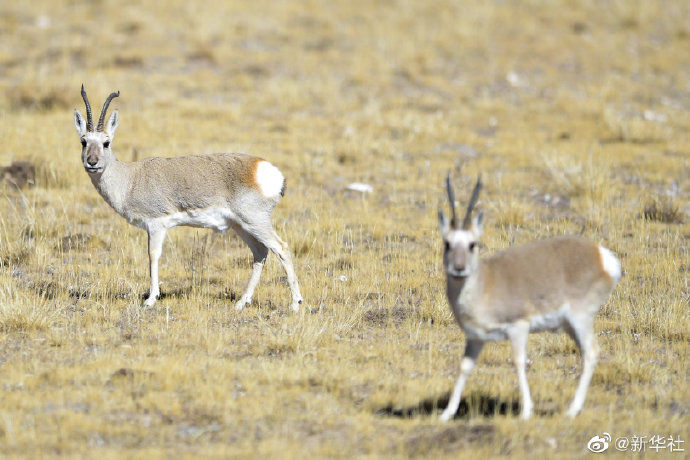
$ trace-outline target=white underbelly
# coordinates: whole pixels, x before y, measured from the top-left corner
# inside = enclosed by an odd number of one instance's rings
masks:
[[[463,328],[468,338],[478,340],[483,342],[488,341],[502,341],[508,339],[507,331],[508,327],[504,326],[489,329],[468,327]]]
[[[146,223],[149,226],[153,225],[162,227],[168,229],[178,226],[188,226],[204,228],[209,228],[220,232],[224,232],[230,228],[237,218],[236,214],[227,208],[213,207],[215,208],[207,208],[177,212],[164,217],[160,217]]]
[[[549,331],[558,330],[563,326],[566,319],[567,313],[571,306],[566,302],[559,310],[532,316],[530,319],[530,332]]]
[[[513,323],[497,323],[491,324],[487,322],[483,321],[470,320],[461,316],[460,323],[468,338],[484,341],[501,341],[509,338],[509,332]],[[566,302],[560,309],[550,312],[531,316],[529,319],[529,332],[554,331],[561,329],[565,322],[571,306]]]

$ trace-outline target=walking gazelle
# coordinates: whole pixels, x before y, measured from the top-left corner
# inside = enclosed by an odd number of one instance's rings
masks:
[[[150,268],[150,290],[144,306],[153,306],[159,295],[158,264],[167,230],[178,225],[211,228],[222,233],[231,227],[246,243],[253,253],[253,270],[246,289],[236,305],[237,310],[250,303],[269,250],[277,255],[285,270],[292,297],[292,309],[298,312],[302,299],[287,244],[279,238],[272,226],[271,213],[285,191],[285,179],[277,168],[263,159],[243,154],[216,154],[161,158],[150,158],[130,163],[122,162],[116,158],[111,148],[111,143],[119,122],[118,110],[114,111],[105,125],[104,121],[109,104],[119,93],[111,93],[105,102],[95,130],[89,101],[82,84],[81,92],[86,108],[87,121],[75,109],[74,120],[81,142],[83,166],[96,189],[110,206],[130,223],[147,231]]]
[[[607,249],[579,237],[565,236],[536,241],[503,250],[486,259],[479,258],[479,238],[482,232],[482,213],[472,216],[482,184],[478,178],[461,225],[456,216],[454,193],[449,173],[446,184],[451,210],[450,221],[439,209],[439,225],[445,246],[443,259],[447,282],[447,296],[455,318],[466,334],[466,345],[459,376],[447,407],[440,416],[443,421],[451,419],[457,411],[464,386],[486,341],[510,340],[521,394],[521,419],[530,418],[533,407],[525,370],[527,337],[530,332],[564,329],[577,344],[582,358],[582,371],[576,393],[566,415],[576,416],[582,409],[598,356],[598,348],[593,329],[594,317],[622,275],[620,261]]]

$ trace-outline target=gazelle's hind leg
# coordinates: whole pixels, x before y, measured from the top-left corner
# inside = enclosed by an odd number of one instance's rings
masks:
[[[259,242],[276,254],[282,265],[286,273],[288,284],[291,290],[292,302],[291,306],[294,311],[299,311],[299,307],[303,300],[300,292],[299,285],[294,269],[293,263],[287,243],[281,239],[274,230],[269,217],[249,221],[242,225],[242,229],[249,234]]]
[[[303,300],[300,292],[299,285],[295,272],[289,248],[286,242],[281,239],[273,229],[271,229],[272,236],[271,241],[267,245],[278,257],[286,273],[288,284],[290,288],[292,297],[292,303],[291,307],[295,312],[299,311],[299,307]]]
[[[566,414],[568,417],[574,417],[582,410],[588,389],[599,355],[599,351],[593,329],[593,316],[585,313],[578,315],[571,315],[567,318],[568,326],[566,330],[576,343],[580,351],[582,362],[582,371],[576,392],[571,404]]]
[[[527,359],[526,348],[529,332],[529,322],[525,321],[520,321],[512,325],[508,333],[512,348],[514,365],[516,369],[521,397],[521,409],[520,418],[524,420],[531,418],[533,406],[526,374],[526,363]]]
[[[235,227],[235,231],[245,242],[249,247],[253,255],[253,266],[251,275],[246,289],[244,293],[236,304],[235,307],[238,311],[243,309],[248,304],[251,302],[255,289],[258,284],[262,271],[265,262],[268,254],[268,248],[254,237],[240,227]]]

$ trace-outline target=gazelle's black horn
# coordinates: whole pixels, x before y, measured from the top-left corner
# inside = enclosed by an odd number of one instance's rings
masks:
[[[81,90],[81,95],[84,101],[86,107],[87,125],[86,124],[87,131],[92,131],[93,129],[93,123],[91,107],[86,93],[84,87],[82,83]]]
[[[457,223],[457,219],[455,203],[455,198],[454,191],[452,186],[450,170],[447,176],[446,182],[448,198],[450,203],[451,211],[452,215],[451,222],[451,226],[455,227]]]
[[[471,226],[471,222],[472,218],[471,215],[474,208],[477,202],[480,190],[482,189],[481,175],[478,175],[477,181],[473,190],[471,198],[467,208],[466,214],[463,221],[463,228],[468,230]]]
[[[108,107],[112,99],[116,97],[119,97],[119,91],[115,92],[113,92],[109,95],[104,104],[100,115],[98,124],[97,129],[97,131],[103,131],[103,128],[105,116],[107,112]]]

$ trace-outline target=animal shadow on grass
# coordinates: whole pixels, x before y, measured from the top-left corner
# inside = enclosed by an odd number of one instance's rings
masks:
[[[185,287],[181,287],[170,290],[161,291],[157,299],[158,301],[166,299],[188,299],[192,294],[194,289],[190,286]],[[236,302],[240,297],[239,293],[231,289],[225,289],[215,294],[211,294],[210,298],[222,301]],[[258,299],[253,299],[250,306],[260,309],[263,308],[269,311],[279,310],[279,306],[275,304],[269,299],[264,300],[259,303]],[[139,296],[142,301],[145,301],[149,296],[149,290]]]
[[[483,417],[488,418],[498,415],[510,415],[517,416],[519,413],[519,402],[516,400],[504,400],[483,394],[474,393],[462,398],[454,419],[469,419],[471,415],[479,415]],[[376,415],[400,418],[410,418],[416,416],[438,416],[448,404],[450,397],[450,391],[439,397],[429,397],[414,405],[406,407],[396,407],[391,404],[376,411]]]
[[[218,300],[228,300],[234,302],[238,300],[239,300],[240,296],[237,292],[231,289],[226,289],[219,292],[215,295],[213,297]]]
[[[168,291],[161,291],[158,297],[158,300],[162,300],[168,298],[182,298],[189,297],[192,291],[192,287],[187,287],[183,288],[178,288]],[[146,292],[140,295],[140,299],[144,300],[148,299],[150,291],[147,290]]]
[[[161,291],[158,297],[158,300],[162,300],[168,298],[181,298],[188,297],[192,294],[193,288],[190,286],[173,289],[168,291]],[[228,300],[233,302],[238,300],[240,297],[236,291],[229,289],[224,290],[212,295],[211,297],[217,300]],[[141,300],[146,300],[149,295],[149,289],[139,296]]]

